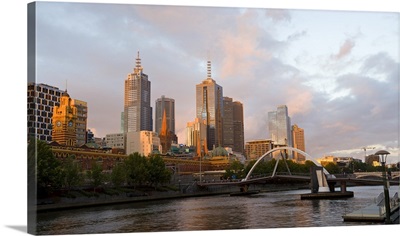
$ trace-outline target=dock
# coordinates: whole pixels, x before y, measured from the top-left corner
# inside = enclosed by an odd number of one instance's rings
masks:
[[[381,210],[384,209],[374,204],[371,204],[371,205],[348,214],[344,215],[343,218],[344,221],[348,221],[371,222],[384,222],[386,218],[385,211]],[[399,206],[398,205],[397,207],[392,210],[391,208],[391,221],[394,222],[399,219]]]
[[[350,191],[345,191],[347,192],[323,192],[313,193],[301,194],[301,200],[308,199],[308,200],[313,199],[329,199],[346,198],[350,198],[354,197],[354,192]]]
[[[385,209],[383,205],[383,197],[382,193],[378,198],[378,203],[372,204],[348,214],[344,215],[343,218],[344,221],[354,221],[375,222],[384,222],[386,219],[386,214]],[[390,202],[390,214],[391,222],[399,222],[399,202],[398,193],[396,193]]]

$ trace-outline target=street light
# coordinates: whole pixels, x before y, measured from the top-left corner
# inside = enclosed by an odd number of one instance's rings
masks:
[[[386,164],[387,155],[391,153],[385,150],[381,150],[377,152],[374,154],[379,156],[379,158],[380,162],[383,167],[382,173],[383,179],[384,192],[385,206],[386,217],[385,222],[387,223],[391,223],[390,216],[390,210],[389,193],[388,186],[389,184],[387,180],[386,173],[386,168],[385,164]]]

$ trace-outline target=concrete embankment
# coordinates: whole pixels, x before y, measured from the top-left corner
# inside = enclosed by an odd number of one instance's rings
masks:
[[[210,188],[205,190],[199,191],[192,193],[181,193],[171,192],[167,193],[159,192],[153,192],[146,196],[134,196],[130,197],[126,196],[106,196],[104,195],[97,198],[93,197],[90,198],[86,197],[82,197],[75,199],[68,199],[64,198],[57,201],[51,201],[46,204],[39,204],[30,209],[38,212],[42,212],[57,211],[73,209],[79,209],[87,207],[93,207],[111,205],[132,203],[136,202],[157,201],[162,200],[177,199],[197,197],[201,197],[217,195],[222,195],[226,194],[228,197],[232,193],[238,191],[238,188],[230,188],[222,188],[214,189]],[[307,188],[304,186],[292,185],[288,186],[284,185],[282,186],[270,186],[267,188],[253,188],[263,192],[267,192],[286,191],[302,189]]]
[[[87,201],[81,201],[56,203],[37,205],[36,207],[36,211],[39,212],[58,211],[63,210],[74,209],[78,209],[86,207],[91,207],[111,205],[120,204],[124,204],[136,202],[141,202],[161,200],[175,199],[193,197],[199,197],[217,195],[225,194],[229,194],[229,192],[217,192],[215,193],[209,192],[205,193],[181,194],[160,195],[146,196],[134,197],[114,198],[110,197],[107,199],[94,199],[91,201],[85,200]]]

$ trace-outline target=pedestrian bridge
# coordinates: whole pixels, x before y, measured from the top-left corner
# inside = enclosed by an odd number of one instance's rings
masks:
[[[331,174],[323,167],[318,162],[314,161],[310,155],[298,149],[291,147],[279,147],[269,151],[257,159],[257,160],[250,170],[245,178],[240,180],[239,180],[204,182],[198,182],[197,185],[202,187],[220,185],[238,185],[242,191],[246,192],[250,184],[265,183],[271,182],[274,180],[283,180],[296,182],[301,181],[310,182],[310,185],[312,192],[334,192],[335,185],[339,183],[342,193],[346,192],[347,183],[351,182],[357,185],[382,185],[382,172],[373,172],[368,176],[369,172],[359,172],[354,175],[335,175]],[[287,164],[288,173],[278,173],[277,170],[279,159],[278,157],[273,171],[270,176],[253,176],[252,174],[257,165],[266,157],[270,154],[277,151],[281,151],[283,150],[287,150],[299,153],[305,156],[309,160],[313,162],[316,166],[311,174],[306,176],[293,174],[291,173]],[[392,178],[387,182],[391,185],[398,185],[399,172],[392,172]],[[282,160],[286,163],[286,159],[282,156]],[[373,176],[373,179],[367,177]]]

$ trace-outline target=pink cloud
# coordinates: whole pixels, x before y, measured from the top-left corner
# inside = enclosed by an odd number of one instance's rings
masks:
[[[306,114],[311,111],[313,104],[312,105],[312,100],[313,96],[311,92],[307,90],[299,90],[300,86],[296,88],[288,88],[287,91],[287,97],[291,99],[286,103],[289,109],[289,116],[292,116],[298,114]]]
[[[353,40],[349,39],[347,39],[341,46],[338,53],[331,56],[331,58],[338,60],[344,57],[345,57],[350,54],[355,45],[355,42]]]
[[[249,77],[254,69],[259,65],[260,61],[267,61],[272,57],[271,54],[260,46],[261,29],[250,23],[257,18],[255,14],[245,13],[237,18],[237,28],[234,30],[226,30],[221,33],[219,39],[219,43],[223,56],[220,76],[224,78],[235,75],[239,75]]]

